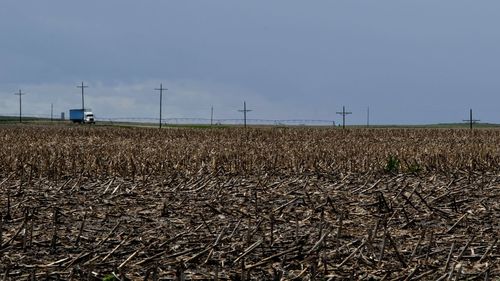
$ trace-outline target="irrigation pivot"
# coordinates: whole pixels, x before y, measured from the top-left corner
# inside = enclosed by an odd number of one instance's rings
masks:
[[[162,85],[163,84],[160,84],[160,88],[155,88],[155,90],[160,91],[160,112],[159,123],[159,127],[161,130],[162,122],[162,94],[164,90],[168,90],[167,88],[163,88]]]
[[[344,130],[345,128],[345,119],[346,115],[352,114],[352,112],[346,112],[345,110],[345,106],[343,106],[343,108],[342,112],[336,112],[336,114],[338,114],[342,115],[343,119],[343,123],[342,124]]]

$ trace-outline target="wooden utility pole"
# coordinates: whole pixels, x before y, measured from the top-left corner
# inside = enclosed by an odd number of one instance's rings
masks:
[[[211,106],[211,112],[210,125],[213,126],[213,106]]]
[[[336,112],[336,114],[338,114],[342,115],[343,119],[343,123],[342,125],[344,130],[345,128],[345,119],[346,115],[352,114],[352,112],[346,112],[345,110],[345,106],[343,106],[343,108],[342,112]]]
[[[238,110],[239,112],[243,112],[244,116],[244,126],[246,129],[247,125],[247,112],[251,112],[253,110],[247,110],[246,105],[246,101],[244,101],[244,106],[243,110]]]
[[[367,107],[367,128],[371,127],[370,126],[370,109],[371,108]]]
[[[51,103],[51,123],[53,120],[53,103]]]
[[[14,94],[14,95],[18,95],[19,97],[19,122],[22,123],[22,95],[24,95],[27,93],[22,93],[22,92],[20,89],[19,92],[15,93]]]
[[[84,102],[84,89],[90,87],[85,85],[84,85],[83,81],[82,81],[80,86],[77,86],[77,88],[81,88],[82,98],[82,110],[85,111]]]
[[[473,119],[473,112],[471,108],[470,110],[470,114],[468,115],[470,115],[468,120],[463,120],[464,122],[468,122],[470,126],[471,131],[473,128],[473,124],[476,124],[474,123],[481,121],[478,119]]]
[[[160,88],[155,88],[155,90],[160,91],[160,113],[159,124],[159,128],[161,128],[162,124],[162,96],[163,90],[169,90],[167,89],[162,87],[162,84],[160,84]]]

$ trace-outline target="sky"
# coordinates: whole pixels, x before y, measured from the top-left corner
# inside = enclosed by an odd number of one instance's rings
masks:
[[[348,124],[365,124],[368,106],[371,124],[418,124],[459,122],[468,117],[469,108],[473,108],[477,118],[484,122],[500,123],[500,2],[495,0],[412,0],[317,0],[313,1],[281,0],[254,0],[250,1],[216,0],[207,1],[197,0],[93,0],[79,1],[57,0],[1,0],[0,5],[0,115],[18,114],[19,98],[13,94],[20,89],[28,94],[22,96],[24,114],[49,115],[52,103],[56,114],[81,107],[81,91],[77,87],[82,81],[86,84],[85,106],[93,109],[96,118],[159,118],[159,92],[154,90],[162,83],[167,90],[163,96],[163,118],[209,118],[212,105],[215,118],[242,118],[241,109],[245,100],[249,109],[248,118],[265,119],[316,119],[340,121],[342,106],[354,114],[347,116]]]

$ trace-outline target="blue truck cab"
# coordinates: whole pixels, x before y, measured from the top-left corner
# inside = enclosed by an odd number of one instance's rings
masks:
[[[91,109],[70,109],[69,114],[70,120],[75,123],[79,123],[84,124],[86,123],[91,124],[95,124],[95,121],[93,113]]]

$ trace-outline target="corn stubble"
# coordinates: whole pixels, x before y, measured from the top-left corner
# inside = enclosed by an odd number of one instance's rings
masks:
[[[17,126],[0,127],[0,193],[0,277],[4,280],[181,280],[209,279],[214,280],[433,280],[486,279],[500,276],[500,253],[497,241],[500,231],[500,130],[395,129],[347,130],[293,128],[237,129],[147,129]]]

